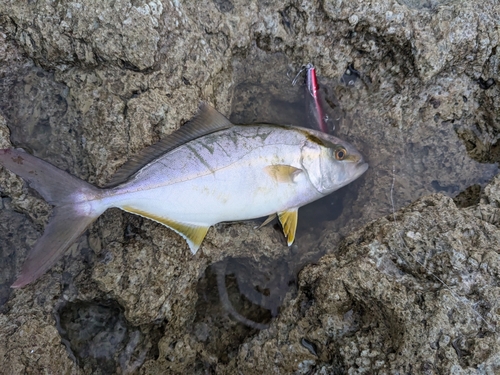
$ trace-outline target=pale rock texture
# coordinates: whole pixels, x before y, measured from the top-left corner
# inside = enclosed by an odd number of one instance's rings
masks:
[[[498,331],[500,290],[498,286],[500,235],[498,227],[475,217],[465,209],[458,209],[450,198],[438,194],[423,198],[392,216],[378,220],[350,235],[343,241],[335,254],[324,256],[317,265],[308,266],[299,274],[299,294],[288,303],[278,319],[270,327],[241,346],[236,359],[228,366],[227,373],[292,373],[302,366],[313,373],[446,373],[474,374],[479,367],[485,373],[495,374],[500,370],[500,338]],[[303,338],[314,344],[317,353],[313,354],[300,343]],[[498,190],[498,179],[494,188]]]

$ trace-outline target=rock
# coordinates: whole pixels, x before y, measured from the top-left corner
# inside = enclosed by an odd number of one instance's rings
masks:
[[[498,6],[497,1],[411,0],[295,2],[218,0],[209,3],[118,0],[111,6],[98,1],[88,0],[77,2],[5,2],[0,5],[0,147],[20,147],[98,186],[103,186],[120,165],[137,151],[175,130],[194,114],[200,100],[206,100],[237,123],[260,121],[305,125],[303,86],[291,84],[301,65],[311,62],[316,66],[336,135],[355,144],[367,158],[371,168],[361,179],[323,200],[301,209],[296,245],[286,248],[281,231],[271,225],[255,231],[256,222],[221,224],[210,230],[199,254],[193,257],[181,237],[155,223],[114,210],[107,211],[49,272],[34,284],[16,292],[7,288],[50,215],[50,207],[12,173],[0,169],[0,241],[4,265],[0,289],[0,353],[8,362],[7,373],[51,372],[230,373],[306,373],[447,372],[498,371],[497,306],[499,213],[498,176],[484,187],[497,173],[500,116]],[[262,331],[241,325],[219,300],[220,280],[224,281],[233,310],[270,327]],[[94,334],[94,324],[107,326],[85,345],[75,332]],[[89,358],[101,350],[114,355],[101,367]],[[115,310],[120,317],[112,323],[102,317]],[[257,290],[265,308],[256,306]]]
[[[0,319],[1,324],[0,337],[2,341],[0,348],[0,354],[3,359],[3,365],[2,372],[10,374],[39,373],[43,372],[58,373],[78,373],[78,366],[69,356],[63,344],[59,333],[55,326],[52,311],[53,301],[57,299],[61,292],[61,285],[47,278],[39,281],[37,290],[24,290],[10,294],[11,298],[2,308]]]
[[[347,237],[341,244],[337,253],[323,257],[317,265],[308,266],[299,274],[299,294],[286,304],[286,308],[268,330],[262,332],[241,346],[238,355],[223,371],[247,373],[300,373],[301,369],[315,373],[340,373],[447,372],[472,373],[479,367],[490,373],[499,372],[498,307],[499,289],[494,285],[498,284],[500,233],[496,227],[475,217],[465,209],[458,209],[450,198],[439,195],[432,195],[421,199],[392,216],[378,220]],[[317,354],[312,354],[302,342],[303,338],[317,346]]]
[[[158,47],[159,35],[157,29],[163,9],[161,2],[151,2],[142,6],[134,6],[128,1],[118,1],[111,7],[97,1],[84,1],[79,3],[63,3],[59,4],[41,3],[26,4],[20,7],[6,4],[4,10],[14,24],[18,26],[15,36],[30,55],[48,67],[54,67],[58,65],[80,63],[94,68],[100,62],[121,63],[125,68],[142,70],[153,67]]]

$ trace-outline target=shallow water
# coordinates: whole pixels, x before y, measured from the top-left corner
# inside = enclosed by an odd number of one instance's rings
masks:
[[[221,307],[235,319],[255,329],[265,328],[270,316],[276,316],[287,293],[295,293],[295,277],[305,265],[316,261],[327,252],[333,252],[344,235],[376,218],[390,214],[420,197],[434,193],[442,193],[455,198],[458,206],[467,206],[478,202],[480,190],[498,171],[497,163],[481,163],[470,157],[457,129],[471,128],[465,124],[456,124],[436,118],[431,122],[423,121],[405,129],[397,126],[387,126],[382,119],[363,119],[363,105],[361,91],[371,84],[369,80],[351,66],[338,80],[325,80],[318,77],[325,100],[333,134],[355,145],[367,159],[370,169],[356,181],[324,198],[300,209],[296,241],[288,253],[282,257],[257,264],[250,258],[228,258],[213,267],[206,277],[215,271],[221,280],[229,276],[236,279],[237,289],[233,288],[232,305],[222,298]],[[231,122],[239,123],[267,122],[312,127],[306,115],[305,87],[302,79],[298,79],[296,86],[292,83],[300,67],[289,64],[282,55],[259,60],[235,62],[236,80],[242,82],[235,87]],[[206,287],[199,290],[200,296],[225,287],[218,282],[218,289],[203,279],[200,284]],[[259,321],[247,319],[256,306],[268,311]],[[207,321],[206,311],[204,307],[198,311],[198,323]],[[327,247],[321,240],[328,235]],[[259,76],[254,72],[267,72]]]
[[[121,306],[116,301],[100,300],[102,301],[66,303],[61,305],[56,313],[57,328],[61,335],[62,340],[75,361],[86,371],[93,374],[113,374],[118,366],[127,373],[132,373],[142,365],[147,355],[151,357],[158,356],[157,349],[158,341],[161,337],[164,328],[161,324],[151,327],[135,327],[129,324],[123,313]]]

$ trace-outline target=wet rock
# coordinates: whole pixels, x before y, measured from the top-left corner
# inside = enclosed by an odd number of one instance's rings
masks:
[[[1,199],[0,222],[0,243],[1,255],[3,262],[0,284],[0,310],[7,301],[12,293],[10,286],[15,279],[17,271],[31,245],[37,236],[32,224],[28,222],[27,218],[23,215],[13,211],[11,205],[10,199],[5,197]],[[25,246],[17,246],[22,244]]]
[[[9,140],[10,135],[10,131],[8,127],[4,116],[0,114],[0,140],[1,144],[0,146],[3,150],[3,148],[7,148],[11,146]]]
[[[454,197],[454,201],[457,206],[462,208],[477,205],[480,201],[481,185],[472,185]]]
[[[255,373],[300,373],[301,366],[314,374],[329,371],[340,363],[346,373],[401,372],[420,372],[429,367],[435,372],[460,371],[466,373],[480,367],[492,373],[499,372],[498,309],[498,249],[500,245],[500,233],[497,228],[473,216],[464,209],[457,209],[451,199],[440,195],[433,195],[421,199],[392,216],[378,220],[347,237],[342,243],[337,253],[323,257],[317,265],[308,266],[299,274],[299,294],[287,304],[280,316],[270,327],[241,346],[238,355],[224,371],[230,372]],[[303,338],[317,343],[317,355],[302,344]]]
[[[86,306],[105,299],[120,305],[131,332],[141,332],[146,342],[155,323],[163,327],[162,336],[144,358],[141,373],[267,373],[277,371],[289,373],[400,372],[446,372],[480,368],[495,373],[497,308],[497,259],[499,214],[498,179],[483,187],[496,173],[499,159],[500,87],[489,80],[498,78],[498,5],[496,1],[323,1],[320,7],[314,2],[217,1],[206,3],[115,0],[112,7],[95,0],[76,2],[5,2],[0,5],[0,147],[21,147],[100,187],[131,155],[179,127],[194,114],[200,100],[209,101],[236,122],[268,121],[304,126],[303,86],[291,84],[302,64],[314,62],[338,137],[351,141],[367,158],[371,166],[366,175],[340,192],[301,210],[296,246],[287,249],[280,229],[271,225],[255,231],[255,223],[220,224],[211,229],[199,253],[193,257],[182,238],[158,224],[114,210],[105,213],[54,268],[33,285],[12,292],[7,286],[50,215],[50,207],[13,174],[0,169],[1,211],[2,256],[9,258],[9,266],[2,270],[0,355],[7,360],[9,373],[67,372],[91,373],[91,365],[77,365],[67,352],[55,327],[57,312],[64,303]],[[220,301],[210,264],[228,264],[224,278],[234,308],[271,327],[261,332],[242,325]],[[268,316],[256,307],[257,293],[274,295],[269,288],[277,288],[277,302],[262,297]],[[462,192],[468,198],[458,209],[451,199],[434,193],[455,196]],[[109,368],[125,371],[135,362],[121,365],[119,354]],[[305,267],[293,287],[298,270],[327,253],[317,265]],[[113,328],[103,337],[117,337]],[[341,80],[347,74],[353,85]],[[347,69],[357,72],[353,80]],[[278,320],[270,319],[279,310]]]
[[[0,354],[3,359],[3,372],[11,374],[36,373],[50,372],[55,373],[78,373],[78,366],[69,358],[65,347],[61,343],[61,338],[56,328],[52,313],[52,305],[61,293],[61,286],[49,279],[39,281],[37,290],[24,290],[13,293],[9,301],[3,307],[0,317],[1,326],[0,333],[0,338],[2,342],[0,346]]]
[[[142,365],[148,353],[152,351],[156,352],[155,348],[156,342],[151,342],[151,339],[159,338],[160,331],[154,334],[149,326],[147,330],[131,326],[128,321],[124,318],[121,307],[114,301],[97,301],[68,303],[62,306],[57,313],[58,330],[70,353],[70,357],[76,361],[85,372],[107,374],[113,374],[117,372],[132,373]],[[156,330],[162,329],[160,325]]]
[[[154,64],[159,42],[158,26],[163,9],[161,2],[151,2],[146,4],[136,5],[128,1],[119,1],[110,6],[97,1],[84,1],[77,3],[28,3],[16,7],[14,3],[5,4],[3,11],[7,14],[17,30],[15,36],[28,54],[48,67],[76,63],[92,67],[101,62],[109,62],[122,65],[125,69],[140,70],[151,68]]]

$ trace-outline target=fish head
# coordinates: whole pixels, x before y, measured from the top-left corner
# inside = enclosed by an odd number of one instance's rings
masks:
[[[357,179],[368,169],[368,165],[361,154],[349,143],[338,138],[319,132],[315,132],[315,136],[312,140],[309,146],[311,150],[314,149],[314,152],[307,152],[303,157],[303,164],[308,173],[309,179],[316,189],[322,194],[327,195]]]

